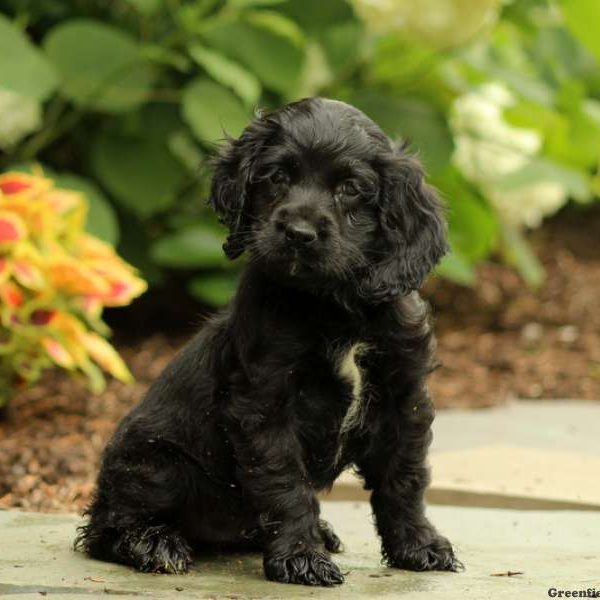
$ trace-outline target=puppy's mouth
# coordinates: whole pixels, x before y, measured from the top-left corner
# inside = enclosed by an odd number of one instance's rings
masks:
[[[288,259],[289,265],[289,272],[290,276],[296,276],[307,269],[310,265],[306,260],[302,252],[298,249],[292,249],[290,253],[290,258]]]
[[[307,271],[307,269],[314,268],[314,257],[309,257],[306,252],[298,248],[288,247],[284,247],[278,255],[278,261],[283,268],[287,271],[290,276],[297,276]]]

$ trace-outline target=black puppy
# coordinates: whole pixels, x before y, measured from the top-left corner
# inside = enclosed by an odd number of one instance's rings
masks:
[[[415,290],[446,251],[446,229],[440,202],[424,181],[420,165],[392,142],[359,110],[340,102],[313,97],[257,118],[238,139],[228,141],[217,160],[210,201],[230,231],[224,250],[231,259],[248,249],[249,257],[238,291],[229,308],[210,321],[163,373],[140,404],[123,420],[105,452],[88,524],[81,529],[77,545],[96,558],[129,564],[143,571],[184,572],[190,567],[192,546],[218,545],[262,550],[266,577],[275,581],[316,585],[340,584],[344,577],[325,551],[337,552],[341,543],[329,525],[320,519],[317,491],[329,488],[344,468],[354,466],[368,488],[385,559],[390,566],[415,570],[457,570],[460,566],[447,539],[439,535],[424,515],[423,495],[429,479],[426,458],[434,412],[424,381],[434,366],[434,342],[426,307]]]

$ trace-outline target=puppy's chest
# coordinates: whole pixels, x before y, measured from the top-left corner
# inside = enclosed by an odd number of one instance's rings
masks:
[[[319,354],[320,358],[314,360],[313,367],[304,371],[299,387],[298,401],[299,417],[309,431],[308,437],[322,436],[322,443],[328,446],[339,446],[349,433],[361,427],[366,414],[368,395],[368,371],[366,365],[366,360],[372,348],[363,341],[343,344],[332,344]]]
[[[364,342],[357,342],[336,349],[331,353],[333,370],[335,375],[345,386],[348,391],[349,401],[345,409],[343,418],[340,425],[340,434],[344,435],[362,425],[366,408],[366,377],[364,360],[369,350],[369,345]]]

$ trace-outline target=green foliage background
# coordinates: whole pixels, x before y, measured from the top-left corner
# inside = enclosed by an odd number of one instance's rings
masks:
[[[544,277],[520,230],[503,223],[489,202],[450,162],[454,143],[449,123],[453,100],[484,82],[501,81],[518,99],[507,116],[514,125],[539,130],[545,137],[540,161],[516,175],[520,182],[557,179],[580,201],[590,201],[600,193],[598,166],[600,155],[600,40],[596,26],[600,21],[600,4],[595,0],[516,0],[505,5],[495,26],[467,43],[435,48],[399,32],[376,35],[369,31],[346,0],[0,0],[0,91],[14,92],[38,106],[43,118],[33,131],[0,153],[0,169],[28,168],[35,161],[67,187],[85,191],[92,205],[88,229],[116,246],[124,257],[138,266],[151,284],[159,286],[168,272],[179,271],[194,296],[215,306],[226,301],[235,284],[238,265],[225,263],[221,249],[224,232],[205,203],[208,175],[205,160],[223,134],[238,135],[257,107],[274,107],[303,96],[319,94],[352,102],[376,120],[391,135],[409,139],[424,161],[431,178],[448,201],[453,252],[438,269],[442,275],[465,284],[474,283],[474,265],[498,250],[534,286]]]

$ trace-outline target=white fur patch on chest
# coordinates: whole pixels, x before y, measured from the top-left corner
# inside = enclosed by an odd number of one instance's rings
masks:
[[[337,355],[336,366],[337,375],[351,386],[352,399],[340,426],[340,436],[346,435],[349,431],[362,425],[365,410],[363,373],[357,361],[358,357],[364,354],[369,348],[367,344],[360,342],[354,344]]]

